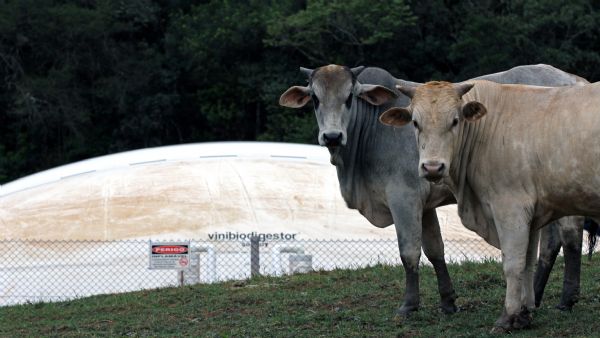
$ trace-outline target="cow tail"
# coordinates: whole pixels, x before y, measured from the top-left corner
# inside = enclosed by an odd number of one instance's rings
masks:
[[[597,240],[599,225],[599,224],[593,221],[592,221],[588,223],[589,228],[587,229],[588,233],[588,260],[592,260],[592,255],[594,251]]]

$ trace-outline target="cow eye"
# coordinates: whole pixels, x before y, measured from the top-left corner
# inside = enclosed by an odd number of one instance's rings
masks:
[[[458,118],[454,118],[452,122],[452,127],[454,127],[458,125],[459,120]]]
[[[315,94],[313,94],[315,93],[311,94],[312,100],[313,100],[314,108],[317,109],[319,104],[319,100]]]
[[[345,103],[346,107],[349,109],[350,109],[352,102],[352,93],[350,93]]]
[[[419,126],[419,125],[416,120],[413,120],[413,124],[416,129],[420,129]]]

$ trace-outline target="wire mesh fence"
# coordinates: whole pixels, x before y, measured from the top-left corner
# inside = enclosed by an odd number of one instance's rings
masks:
[[[252,241],[203,241],[189,240],[189,264],[182,270],[160,270],[150,269],[150,240],[92,241],[43,241],[9,240],[0,241],[0,255],[4,258],[0,262],[0,306],[32,302],[44,302],[65,300],[100,294],[117,293],[162,287],[243,279],[257,274],[278,276],[315,270],[350,269],[365,267],[378,264],[401,265],[397,240],[319,240],[261,241],[256,239]],[[445,240],[445,253],[447,262],[475,261],[486,259],[500,259],[500,252],[481,240]],[[422,253],[421,263],[429,264]]]

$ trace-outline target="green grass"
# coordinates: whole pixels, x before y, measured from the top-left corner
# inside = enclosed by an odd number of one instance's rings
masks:
[[[53,336],[68,337],[101,336],[136,337],[144,336],[271,337],[476,337],[499,336],[489,333],[495,320],[500,313],[503,302],[504,288],[500,265],[494,262],[468,263],[448,266],[460,299],[456,300],[462,311],[451,316],[440,314],[435,276],[431,268],[421,267],[421,310],[406,319],[395,317],[394,312],[401,302],[404,285],[402,267],[379,266],[361,270],[342,270],[290,276],[280,278],[262,277],[246,281],[153,290],[124,294],[99,296],[59,303],[44,303],[0,308],[0,337]],[[582,270],[582,286],[581,299],[572,312],[563,313],[553,308],[559,299],[562,282],[563,261],[558,262],[551,276],[542,307],[535,312],[533,328],[511,334],[520,337],[600,337],[600,263],[597,258],[589,264],[585,258]]]

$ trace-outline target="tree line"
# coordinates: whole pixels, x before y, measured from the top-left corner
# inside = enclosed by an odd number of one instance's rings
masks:
[[[6,0],[0,3],[0,184],[37,171],[87,158],[131,149],[181,143],[228,140],[253,140],[316,143],[316,124],[311,107],[299,110],[284,109],[277,104],[279,95],[291,85],[306,83],[298,70],[299,65],[312,68],[327,64],[380,66],[398,77],[415,81],[436,79],[457,81],[523,64],[547,63],[594,81],[600,79],[600,3],[593,1],[528,0],[443,0],[200,0]]]

